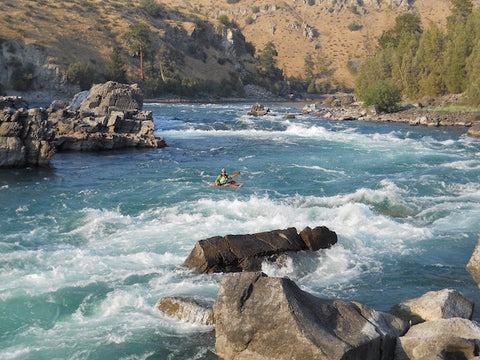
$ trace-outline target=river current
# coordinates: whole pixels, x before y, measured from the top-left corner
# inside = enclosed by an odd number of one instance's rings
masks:
[[[338,234],[338,244],[331,249],[291,255],[284,268],[265,264],[262,270],[270,276],[286,276],[316,296],[358,301],[383,312],[402,300],[418,297],[428,291],[453,287],[477,303],[474,319],[480,319],[480,291],[465,268],[480,235],[480,140],[466,136],[466,129],[411,127],[403,124],[329,121],[314,115],[301,115],[293,104],[265,104],[273,110],[265,117],[247,116],[251,104],[172,104],[150,103],[144,109],[153,111],[157,135],[164,137],[169,147],[155,150],[55,154],[50,169],[0,170],[0,359],[216,359],[212,327],[188,323],[165,317],[154,308],[157,301],[164,296],[194,296],[214,301],[223,274],[201,275],[181,265],[198,240],[217,235],[253,233],[290,227],[326,226]],[[241,188],[219,188],[206,185],[217,176],[221,168],[242,174],[235,179],[244,184]],[[286,112],[298,114],[292,119],[285,119]]]

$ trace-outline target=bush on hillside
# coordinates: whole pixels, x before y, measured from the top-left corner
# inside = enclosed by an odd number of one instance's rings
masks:
[[[380,111],[390,113],[398,111],[400,109],[401,93],[398,88],[387,81],[378,81],[373,83],[367,88],[365,96],[362,100],[366,106],[377,105]]]
[[[163,11],[163,6],[154,0],[141,0],[140,3],[140,7],[146,11],[147,13],[153,17],[158,17],[160,16],[162,11]]]
[[[66,72],[66,78],[69,83],[80,86],[81,90],[88,90],[94,83],[97,79],[97,75],[95,71],[91,65],[79,62],[71,64],[68,68]]]

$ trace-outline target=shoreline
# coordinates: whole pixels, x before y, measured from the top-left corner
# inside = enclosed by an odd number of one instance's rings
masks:
[[[351,121],[386,122],[403,123],[412,126],[422,126],[433,127],[452,126],[466,128],[469,136],[480,137],[480,111],[446,111],[431,109],[420,104],[415,105],[409,104],[399,111],[394,113],[381,113],[373,106],[366,108],[354,100],[354,96],[350,94],[331,94],[327,95],[320,95],[314,98],[301,98],[295,99],[264,97],[227,98],[215,99],[203,98],[197,99],[177,97],[163,97],[144,100],[145,104],[162,103],[190,103],[194,104],[209,103],[219,104],[224,103],[241,103],[250,104],[261,103],[290,105],[299,109],[298,115],[305,114],[315,114],[328,120],[335,121]],[[289,114],[294,116],[298,114]]]

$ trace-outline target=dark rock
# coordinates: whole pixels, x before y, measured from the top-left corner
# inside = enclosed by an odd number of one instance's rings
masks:
[[[29,106],[28,102],[21,97],[17,96],[0,96],[0,110],[6,108],[11,108],[15,110],[17,110],[23,108],[28,108]]]
[[[261,273],[246,272],[238,274],[227,274],[222,281],[214,309],[216,332],[216,349],[219,358],[224,360],[261,359],[265,360],[316,359],[334,360],[338,359],[361,360],[368,359],[389,360],[393,358],[396,338],[406,332],[406,325],[399,319],[389,314],[382,314],[362,305],[339,300],[321,299],[299,289],[294,282],[285,278],[270,278]]]
[[[297,232],[295,228],[289,228],[285,230],[278,230],[253,234],[217,236],[198,241],[190,254],[185,261],[184,265],[204,273],[225,272],[235,272],[249,270],[260,270],[263,257],[281,253],[288,251],[298,251],[306,249],[306,246]]]
[[[314,229],[307,227],[300,232],[300,236],[308,249],[312,251],[316,251],[320,249],[326,249],[332,246],[337,243],[337,237],[336,233],[330,230],[324,226],[319,227],[315,227]]]

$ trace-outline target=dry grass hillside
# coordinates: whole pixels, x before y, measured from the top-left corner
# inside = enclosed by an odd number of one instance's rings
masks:
[[[417,11],[425,25],[432,21],[443,25],[449,12],[450,1],[444,0],[283,0],[155,0],[164,7],[159,16],[152,16],[142,9],[142,0],[3,0],[0,9],[0,39],[20,39],[29,44],[36,44],[47,53],[51,62],[64,67],[75,61],[103,64],[113,46],[122,45],[122,37],[131,23],[148,23],[154,35],[174,48],[179,48],[182,37],[173,36],[178,29],[189,36],[199,20],[218,25],[219,16],[227,16],[229,20],[235,22],[249,43],[253,43],[258,51],[270,40],[274,43],[279,54],[278,65],[288,75],[303,76],[304,58],[309,54],[328,61],[334,77],[348,86],[352,86],[354,77],[352,70],[366,57],[374,52],[378,36],[394,24],[395,16],[406,11]],[[185,75],[198,78],[227,77],[235,67],[226,67],[218,62],[218,57],[208,45],[204,50],[207,58],[217,61],[201,61],[193,57],[186,57],[182,70]]]

